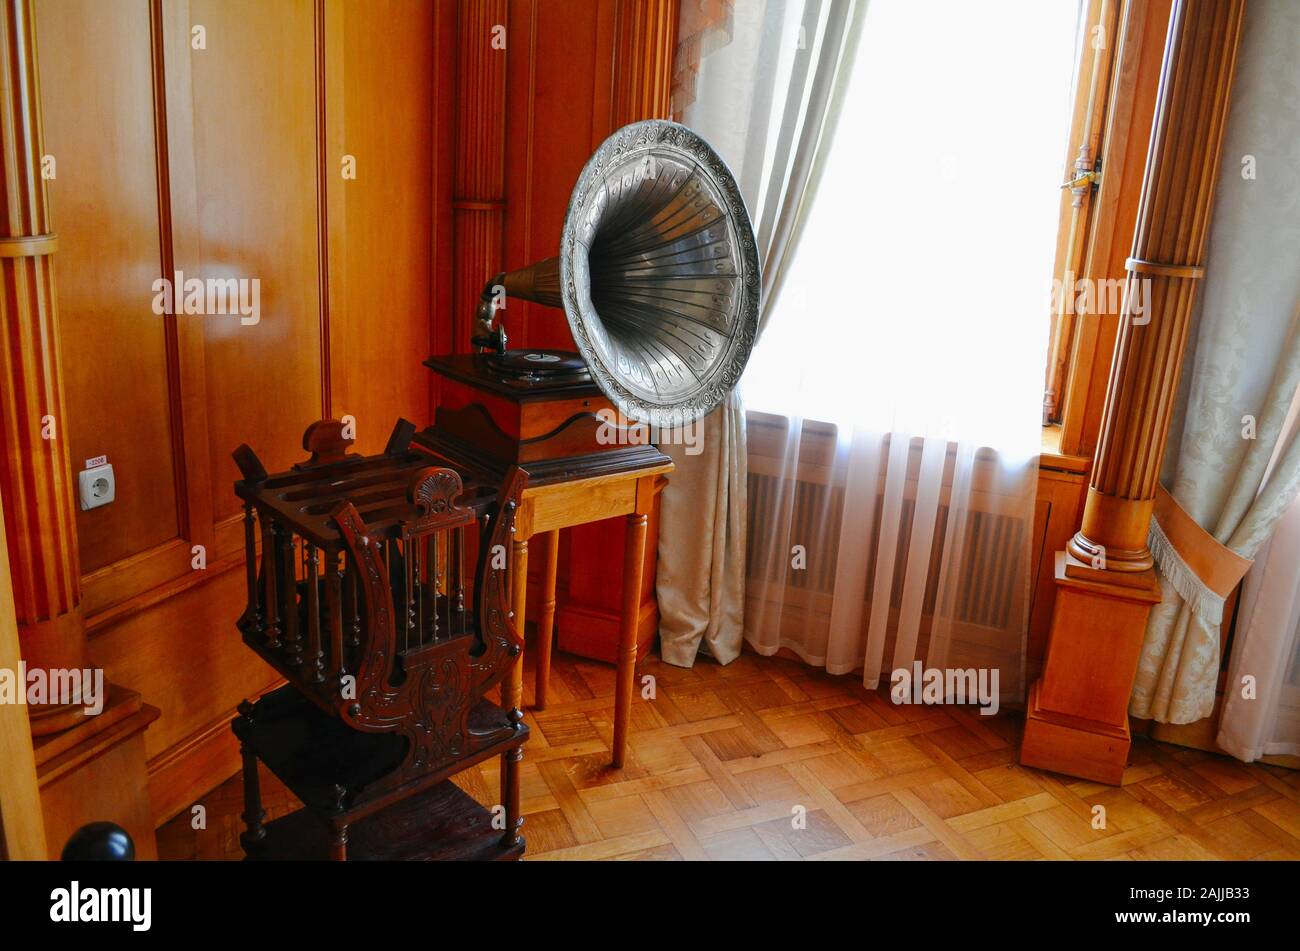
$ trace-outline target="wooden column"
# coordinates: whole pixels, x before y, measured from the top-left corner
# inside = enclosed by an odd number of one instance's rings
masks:
[[[1149,611],[1161,597],[1146,539],[1193,307],[1200,280],[1245,0],[1178,0],[1172,10],[1132,252],[1126,264],[1129,281],[1081,528],[1057,559],[1057,598],[1043,676],[1032,688],[1020,762],[1099,781],[1119,783],[1130,746],[1127,710]],[[1146,311],[1132,306],[1141,281]]]
[[[652,118],[669,118],[671,114],[671,84],[680,4],[679,0],[619,0],[615,23],[614,80],[611,132],[631,122]]]
[[[88,667],[66,411],[59,350],[60,332],[51,254],[58,245],[50,225],[46,188],[42,173],[43,141],[32,0],[0,0],[0,445],[0,491],[20,650],[27,668],[84,669]],[[125,827],[135,840],[138,858],[155,856],[142,731],[159,715],[133,692],[106,684],[107,695],[98,716],[86,716],[83,705],[28,705],[33,756],[41,798],[47,856],[57,856],[72,831],[89,821],[111,820]]]
[[[32,0],[3,0],[0,7],[0,158],[0,372],[0,483],[22,656],[30,668],[85,668],[85,638],[66,414],[59,351],[60,334],[51,256],[58,243],[50,227],[46,188],[41,169],[43,151]],[[46,734],[66,728],[82,716],[80,708],[47,706],[29,709],[33,733]]]
[[[507,0],[460,0],[457,9],[456,46],[458,83],[455,110],[455,152],[452,179],[453,234],[452,351],[468,353],[471,324],[484,283],[503,269],[506,197],[505,192],[506,48]]]

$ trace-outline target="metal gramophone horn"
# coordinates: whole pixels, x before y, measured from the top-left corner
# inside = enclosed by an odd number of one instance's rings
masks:
[[[475,344],[505,351],[505,334],[494,322],[501,294],[563,309],[583,359],[599,387],[627,417],[664,428],[692,421],[714,408],[739,379],[753,347],[757,326],[761,274],[751,222],[733,175],[709,145],[688,127],[666,121],[650,120],[627,125],[610,136],[588,160],[572,192],[563,229],[559,256],[498,276],[484,289]]]

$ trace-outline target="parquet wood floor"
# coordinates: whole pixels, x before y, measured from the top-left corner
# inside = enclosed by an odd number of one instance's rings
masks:
[[[985,718],[972,708],[895,706],[884,692],[869,692],[852,676],[834,677],[796,663],[747,653],[726,668],[702,658],[691,671],[672,667],[651,656],[640,667],[637,678],[654,677],[654,699],[634,699],[628,763],[620,773],[607,767],[612,725],[613,667],[562,654],[554,658],[549,709],[532,710],[531,673],[526,679],[526,718],[532,730],[522,768],[527,860],[596,860],[1275,859],[1300,859],[1300,773],[1138,739],[1121,787],[1113,788],[1019,766],[1015,759],[1022,720],[1012,712]],[[162,858],[239,859],[241,781],[236,775],[202,799],[208,827],[194,831],[187,811],[158,830]],[[459,784],[487,806],[496,802],[497,762],[460,774]],[[290,792],[264,772],[264,800],[270,819],[298,807]]]

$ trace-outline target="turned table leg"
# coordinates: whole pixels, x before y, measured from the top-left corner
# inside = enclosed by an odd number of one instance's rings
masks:
[[[243,700],[238,709],[240,716],[236,722],[236,733],[240,741],[244,802],[244,810],[241,817],[247,827],[240,835],[240,843],[246,854],[252,854],[265,838],[266,832],[263,820],[266,814],[261,804],[258,762],[250,741],[251,737],[253,705]]]
[[[535,710],[545,710],[550,672],[556,602],[556,589],[559,541],[559,529],[545,533],[546,544],[544,556],[541,597],[541,608],[537,623],[537,648],[535,682]]]
[[[522,744],[506,750],[501,759],[502,802],[505,812],[506,827],[500,842],[503,847],[512,847],[518,844],[520,839],[519,831],[523,823],[521,815],[520,796],[520,763],[523,757],[523,749]]]
[[[631,703],[634,687],[641,594],[648,521],[648,515],[635,513],[628,516],[624,557],[623,596],[617,657],[616,688],[612,764],[616,768],[621,768],[624,762]]]
[[[343,825],[335,828],[330,850],[330,859],[333,861],[346,861],[347,857],[348,831],[348,825]]]
[[[529,543],[527,538],[517,538],[512,542],[511,577],[512,611],[513,619],[521,643],[525,638],[526,601]],[[503,682],[503,708],[507,711],[523,708],[523,678],[524,652],[522,648],[513,665],[509,675]]]
[[[510,569],[513,620],[521,643],[525,635],[526,601],[529,539],[516,537],[512,544],[512,557]],[[502,706],[509,717],[523,710],[523,677],[524,653],[521,649],[502,684]],[[501,778],[502,803],[508,803],[508,771],[503,758]]]

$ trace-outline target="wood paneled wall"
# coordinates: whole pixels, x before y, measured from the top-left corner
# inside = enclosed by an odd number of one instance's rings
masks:
[[[431,419],[438,386],[420,362],[430,353],[466,349],[474,300],[493,273],[555,253],[570,187],[591,151],[614,129],[667,97],[646,89],[673,40],[678,0],[275,0],[36,0],[46,146],[58,170],[49,184],[54,228],[62,235],[57,267],[73,469],[103,453],[116,468],[117,502],[77,516],[91,661],[163,711],[146,735],[155,818],[167,819],[238,768],[227,724],[237,702],[272,685],[275,675],[241,645],[236,631],[242,560],[230,451],[246,441],[275,469],[296,461],[303,427],[321,415],[355,416],[361,450],[378,451],[399,414],[423,425]],[[196,278],[258,278],[262,319],[250,327],[231,316],[153,313],[153,281],[177,270]],[[512,341],[531,346],[572,346],[562,312],[512,303],[507,319]],[[596,531],[581,549],[589,559],[622,550],[615,533]],[[204,545],[207,569],[193,569],[194,545]],[[345,155],[355,160],[355,180],[342,175]]]
[[[421,0],[38,0],[37,34],[47,153],[56,159],[49,200],[61,244],[56,262],[73,470],[101,453],[115,466],[117,501],[77,516],[92,661],[164,711],[147,735],[155,813],[163,820],[236,768],[226,722],[236,702],[273,684],[274,674],[241,645],[233,625],[240,601],[240,547],[231,450],[246,441],[275,469],[297,460],[304,426],[323,415],[354,415],[361,449],[378,451],[399,414],[424,424],[431,417],[428,373],[420,364],[435,340],[435,8]],[[178,269],[189,277],[258,279],[261,321],[247,326],[236,316],[155,314],[153,281]],[[207,568],[194,568],[194,545],[204,545]],[[343,177],[344,155],[355,159],[356,179]]]

